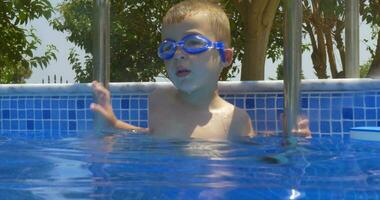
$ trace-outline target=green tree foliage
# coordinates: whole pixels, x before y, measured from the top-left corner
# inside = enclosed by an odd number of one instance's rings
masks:
[[[49,19],[53,11],[52,7],[48,0],[6,0],[0,2],[0,79],[0,83],[24,83],[26,78],[30,77],[32,67],[46,67],[51,59],[56,59],[55,53],[57,49],[52,45],[48,45],[44,55],[38,56],[33,55],[33,51],[42,43],[36,36],[33,28],[27,29],[26,25],[32,20],[42,17]]]
[[[375,49],[372,47],[368,45],[367,48],[371,55],[371,61],[368,72],[368,77],[374,77],[378,78],[380,75],[380,1],[378,0],[370,0],[366,1],[362,0],[360,4],[360,11],[362,16],[362,20],[364,21],[371,26],[372,30],[371,39],[377,41]],[[368,39],[364,39],[364,42],[368,43]]]
[[[165,75],[164,65],[157,55],[157,49],[158,45],[161,40],[161,22],[164,15],[169,8],[180,0],[157,1],[153,0],[140,1],[132,0],[111,0],[111,7],[110,43],[111,49],[111,71],[110,78],[112,82],[133,81],[153,81],[155,77],[161,73]],[[69,60],[76,74],[75,80],[79,82],[87,82],[91,81],[93,68],[92,57],[92,41],[93,37],[92,24],[94,17],[94,5],[92,0],[67,0],[58,6],[58,10],[62,15],[61,17],[54,19],[51,23],[56,30],[69,32],[68,40],[74,43],[86,52],[86,57],[84,63],[82,63],[78,53],[72,50],[69,56]],[[222,2],[228,9],[227,11],[232,21],[231,25],[233,29],[233,41],[236,52],[235,58],[241,58],[242,53],[241,49],[242,43],[239,36],[241,32],[241,27],[238,12],[230,4],[228,0]],[[224,71],[221,78],[226,79],[237,73],[237,66],[233,66],[229,73]]]

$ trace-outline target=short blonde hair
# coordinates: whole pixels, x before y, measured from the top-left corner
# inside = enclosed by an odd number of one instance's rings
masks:
[[[170,8],[166,14],[163,19],[163,26],[171,24],[178,23],[185,19],[187,17],[200,13],[204,13],[209,16],[208,20],[209,20],[211,26],[215,32],[215,36],[217,41],[223,41],[228,49],[231,44],[231,38],[230,25],[229,20],[224,10],[220,7],[216,1],[206,0],[186,0],[176,4]]]

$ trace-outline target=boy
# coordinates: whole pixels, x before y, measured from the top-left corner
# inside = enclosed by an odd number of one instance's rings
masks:
[[[238,108],[224,100],[218,95],[217,84],[222,69],[230,65],[233,59],[233,51],[230,45],[230,27],[228,18],[223,10],[216,4],[203,0],[186,0],[175,5],[168,11],[163,20],[162,36],[163,40],[160,45],[158,51],[159,57],[164,60],[168,76],[176,88],[155,90],[149,95],[149,128],[136,127],[116,119],[111,106],[109,92],[97,82],[93,82],[93,89],[100,98],[100,104],[91,104],[91,109],[102,114],[113,127],[117,128],[140,132],[146,132],[156,135],[162,135],[171,137],[209,139],[225,139],[240,136],[247,136],[252,137],[256,135],[252,128],[251,121],[245,110]]]

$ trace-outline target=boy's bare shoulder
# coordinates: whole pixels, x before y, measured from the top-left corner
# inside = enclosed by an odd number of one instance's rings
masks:
[[[173,96],[175,92],[175,88],[167,87],[163,88],[157,88],[150,93],[149,96],[149,100],[150,104],[154,104],[155,102],[157,103],[161,103],[161,100],[164,99],[168,100],[168,97]]]
[[[230,128],[230,132],[235,135],[244,136],[252,136],[256,135],[252,128],[252,123],[250,118],[246,110],[242,109],[238,107],[234,106],[234,109],[231,122]]]

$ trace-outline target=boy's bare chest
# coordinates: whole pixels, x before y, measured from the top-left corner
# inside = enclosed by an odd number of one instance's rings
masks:
[[[166,135],[170,137],[200,138],[209,139],[209,138],[218,139],[222,139],[227,137],[229,131],[230,121],[227,113],[223,113],[204,111],[198,111],[189,109],[161,108],[161,109],[151,112],[149,117],[150,123],[150,128],[153,130],[154,134],[162,135]]]

